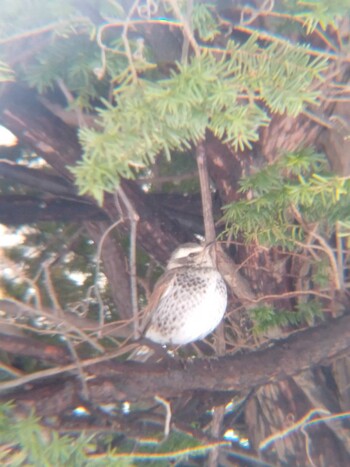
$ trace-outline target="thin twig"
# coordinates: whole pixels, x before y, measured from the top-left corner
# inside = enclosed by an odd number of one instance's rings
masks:
[[[66,99],[68,104],[73,107],[74,110],[76,114],[79,126],[80,127],[85,127],[88,125],[87,124],[82,111],[81,108],[77,107],[78,106],[73,106],[74,104],[75,99],[73,95],[68,88],[64,82],[63,79],[60,78],[56,80],[58,85]]]
[[[30,331],[31,334],[35,333],[41,336],[47,335],[52,337],[54,333],[56,337],[61,336],[68,339],[68,338],[77,340],[77,334],[72,330],[67,331],[66,329],[61,331],[57,329],[57,325],[53,330],[52,326],[47,328],[37,327],[35,325],[24,324],[20,322],[14,322],[5,318],[0,318],[0,327],[4,325],[10,325],[16,328],[16,329]],[[78,343],[85,342],[85,340],[79,340]],[[62,324],[58,324],[59,327]]]
[[[44,262],[42,266],[43,271],[44,275],[44,281],[46,290],[49,298],[56,313],[57,313],[62,316],[62,309],[58,299],[56,293],[54,286],[51,279],[50,269],[50,265],[51,265],[54,259],[49,259]]]
[[[259,16],[267,13],[272,11],[274,6],[274,0],[265,0],[258,10],[249,6],[243,6],[242,10],[241,11],[240,20],[239,24],[242,26],[247,26],[254,22]],[[244,15],[247,11],[251,16],[247,19],[244,18]]]
[[[235,30],[252,35],[257,35],[261,40],[265,40],[271,42],[279,43],[283,45],[292,46],[296,45],[288,39],[281,36],[277,36],[276,34],[272,34],[268,32],[263,30],[259,30],[255,28],[251,28],[244,26],[237,25],[233,27]],[[336,53],[326,52],[321,51],[317,49],[310,48],[305,50],[305,54],[306,53],[312,56],[322,57],[326,58],[330,60],[337,60],[346,62],[350,62],[350,57],[346,55],[341,55]]]
[[[170,426],[172,413],[171,410],[171,406],[169,402],[165,399],[160,396],[156,395],[153,398],[165,408],[166,414],[164,425],[164,438],[166,439],[168,436],[170,432]]]
[[[335,236],[336,240],[337,262],[337,268],[339,275],[339,280],[341,288],[342,290],[344,287],[344,260],[343,241],[341,235],[341,228],[339,222],[340,221],[336,221],[336,229]]]
[[[321,117],[321,116],[316,115],[313,113],[305,109],[300,113],[305,116],[311,120],[315,122],[321,126],[328,129],[334,129],[334,125],[333,125],[326,120],[326,119]]]
[[[332,296],[326,294],[315,290],[298,290],[300,291],[287,292],[279,294],[272,294],[264,295],[256,299],[251,299],[250,302],[254,303],[258,303],[262,301],[274,299],[279,300],[284,299],[288,299],[293,297],[297,297],[301,295],[313,295],[329,300],[333,300]]]
[[[341,282],[336,259],[332,249],[323,237],[315,232],[315,229],[311,230],[305,222],[296,206],[291,204],[291,208],[295,218],[304,229],[313,237],[317,240],[328,257],[329,259],[330,265],[334,275],[333,279],[334,285],[336,290],[341,290]]]
[[[182,48],[181,59],[181,63],[187,63],[189,51],[189,39],[187,35],[185,33]],[[191,31],[192,29],[191,19],[193,7],[193,0],[187,0],[187,8],[186,15],[188,23],[190,25]]]
[[[198,171],[196,170],[191,172],[175,175],[162,176],[148,177],[140,177],[134,181],[138,184],[150,183],[151,184],[161,184],[170,182],[175,184],[183,181],[190,180],[198,176]]]
[[[62,366],[43,370],[20,377],[15,380],[7,381],[0,383],[0,392],[17,387],[21,386],[30,382],[35,381],[39,379],[48,377],[53,376],[64,373],[68,371],[76,370],[77,366],[76,362],[68,365]],[[130,352],[136,349],[139,344],[133,343],[126,346],[115,351],[102,356],[90,359],[84,360],[79,362],[81,367],[85,367],[89,366],[113,359]]]
[[[291,14],[273,11],[274,1],[267,0],[261,5],[259,9],[255,9],[251,7],[246,6],[242,9],[240,24],[242,26],[248,26],[253,22],[260,16],[268,16],[289,21],[289,22],[294,21],[305,27],[305,20],[301,17],[295,16]],[[311,33],[316,35],[331,49],[336,52],[338,51],[337,47],[331,43],[327,36],[321,31],[316,27]],[[246,20],[242,17],[242,14],[245,12],[251,13],[251,17]],[[337,28],[335,32],[339,32]],[[269,6],[266,8],[264,7]],[[270,3],[270,5],[267,4]]]
[[[80,361],[79,357],[72,342],[70,338],[66,338],[66,343],[69,350],[76,364],[76,370],[82,385],[82,392],[83,396],[87,401],[89,398],[89,393],[85,375],[82,367]]]
[[[29,313],[30,314],[42,318],[42,317],[55,324],[56,327],[63,326],[68,330],[75,333],[77,335],[82,339],[82,342],[87,342],[95,349],[100,352],[104,352],[105,350],[102,346],[82,330],[78,327],[68,321],[65,320],[64,316],[59,317],[51,313],[46,312],[42,309],[37,309],[25,303],[20,302],[14,299],[7,298],[1,301],[1,307],[6,311],[6,304],[12,305],[16,307],[18,311],[24,310],[27,317]],[[41,333],[44,331],[31,327],[32,331]],[[62,332],[54,331],[58,334],[65,334]],[[18,327],[22,327],[22,325],[18,323]]]
[[[13,271],[17,277],[21,280],[27,284],[35,292],[33,293],[35,305],[38,309],[42,307],[42,302],[40,290],[36,283],[36,279],[31,279],[26,276],[19,264],[16,263],[6,256],[0,250],[0,269],[10,268],[12,273]]]
[[[74,24],[87,24],[86,17],[78,17],[73,19],[74,22],[70,19],[66,21],[55,21],[40,27],[14,34],[14,35],[6,37],[0,40],[0,45],[6,44],[10,42],[13,42],[35,36],[45,34],[48,32],[54,32],[55,29],[73,25]]]
[[[177,28],[184,29],[186,35],[189,31],[193,42],[189,41],[196,52],[196,56],[200,55],[201,51],[208,51],[212,53],[216,53],[225,55],[229,55],[233,53],[237,53],[237,51],[232,52],[224,48],[209,46],[202,44],[199,45],[195,39],[189,25],[187,30],[181,19],[177,21],[170,18],[159,18],[155,19],[136,19],[128,21],[128,25],[136,25],[151,24],[168,26],[170,28]],[[102,53],[102,59],[103,65],[102,70],[99,70],[99,78],[102,78],[104,74],[106,65],[106,59],[105,55],[106,51],[110,51],[112,53],[126,56],[126,52],[121,51],[108,46],[103,43],[103,34],[107,29],[116,28],[123,28],[125,24],[125,20],[105,24],[99,28],[96,39]],[[260,37],[269,41],[285,44],[290,46],[291,42],[282,36],[270,35],[265,31],[258,31],[255,29],[237,25],[233,29],[241,30],[249,34],[259,33]],[[338,53],[324,52],[320,50],[311,48],[309,49],[305,49],[305,53],[314,56],[321,56],[333,61],[350,61],[350,57],[346,55],[342,55]],[[234,27],[229,23],[230,28]],[[222,23],[227,23],[226,21],[222,21]],[[172,0],[174,4],[176,0]],[[184,18],[182,14],[180,18]]]
[[[336,259],[331,247],[329,245],[324,238],[320,235],[313,232],[312,235],[320,244],[323,248],[324,252],[325,252],[329,259],[330,265],[333,272],[333,276],[334,284],[336,290],[341,290],[341,288],[340,271],[338,271],[338,267]]]
[[[196,56],[199,57],[201,53],[200,48],[193,34],[190,24],[181,12],[177,0],[167,0],[170,4],[175,14],[175,15],[181,23],[184,31],[184,33],[187,38],[189,42],[192,46],[194,50]]]
[[[310,437],[305,428],[306,427],[301,427],[300,432],[304,435],[305,439],[305,450],[307,458],[311,467],[317,467],[315,463],[313,462],[311,454],[311,441]]]
[[[127,210],[130,223],[130,241],[129,260],[130,278],[131,298],[133,321],[133,335],[136,340],[139,336],[139,321],[138,306],[137,283],[136,249],[137,224],[139,220],[139,217],[137,213],[132,204],[121,187],[118,187],[117,193],[120,198],[124,204]]]
[[[99,242],[96,254],[96,266],[94,282],[94,287],[96,298],[98,302],[99,306],[99,324],[101,330],[104,323],[104,305],[101,296],[98,283],[100,271],[100,263],[103,244],[106,238],[111,231],[112,230],[121,223],[122,223],[122,219],[115,222],[110,226],[109,226],[103,234]]]
[[[140,0],[135,0],[132,6],[131,7],[127,17],[125,21],[122,34],[122,38],[124,46],[128,60],[134,84],[135,83],[136,83],[138,79],[136,68],[135,68],[131,50],[128,38],[128,34],[129,22],[134,12],[138,5]]]

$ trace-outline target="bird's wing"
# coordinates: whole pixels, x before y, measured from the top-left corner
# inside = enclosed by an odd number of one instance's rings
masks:
[[[175,279],[175,275],[176,269],[173,269],[164,273],[158,280],[155,285],[147,306],[143,310],[143,318],[141,328],[142,336],[146,332],[151,320],[153,313],[162,299],[167,296],[172,288]]]

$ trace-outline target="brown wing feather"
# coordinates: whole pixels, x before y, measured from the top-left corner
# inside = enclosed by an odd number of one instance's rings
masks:
[[[142,312],[143,316],[141,330],[143,336],[147,330],[151,320],[153,312],[157,308],[158,304],[166,290],[171,286],[174,280],[176,272],[176,269],[167,271],[159,278],[154,287],[153,291],[151,295],[148,303]]]

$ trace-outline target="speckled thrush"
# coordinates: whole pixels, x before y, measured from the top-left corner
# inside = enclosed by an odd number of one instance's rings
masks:
[[[212,258],[212,251],[215,246],[214,244],[204,246],[193,243],[186,243],[174,251],[169,261],[165,272],[157,282],[145,311],[145,318],[143,335],[155,343],[166,344],[184,345],[204,338],[216,328],[223,318],[227,303],[227,291],[225,283]]]

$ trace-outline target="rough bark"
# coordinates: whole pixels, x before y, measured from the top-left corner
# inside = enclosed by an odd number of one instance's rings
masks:
[[[103,394],[97,390],[98,386],[102,381],[113,382],[113,391],[119,392],[125,400],[137,400],[151,398],[156,394],[169,398],[178,397],[186,391],[204,390],[209,391],[240,391],[259,387],[269,383],[281,381],[322,364],[328,366],[335,357],[342,357],[348,353],[350,345],[350,315],[345,315],[340,318],[332,320],[319,326],[296,332],[286,338],[276,342],[273,346],[264,349],[230,357],[226,356],[210,359],[199,359],[186,363],[170,359],[158,364],[132,362],[98,362],[94,359],[80,362],[82,366],[88,368],[95,376],[95,380],[89,377],[89,381],[92,386],[96,385],[96,397],[99,403],[105,402]],[[22,380],[6,382],[0,385],[0,390],[9,390],[22,384],[44,377],[45,372],[27,376]],[[57,369],[57,374],[72,370],[74,365]],[[10,392],[5,398],[12,397]],[[55,370],[49,374],[55,374]]]

